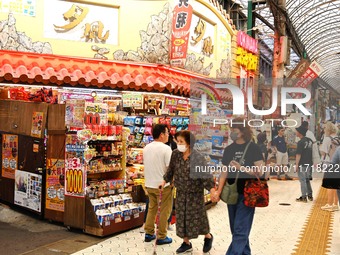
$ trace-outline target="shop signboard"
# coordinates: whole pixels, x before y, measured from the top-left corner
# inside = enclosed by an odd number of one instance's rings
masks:
[[[0,0],[0,12],[3,13],[10,13],[24,15],[35,17],[36,13],[36,0]]]
[[[188,48],[190,31],[191,21],[192,19],[193,9],[188,0],[185,1],[181,0],[176,0],[175,2],[176,6],[174,8],[172,22],[171,42],[170,53],[170,64],[173,66],[184,67]]]
[[[299,63],[290,74],[287,79],[287,83],[286,81],[287,86],[293,86],[296,81],[306,72],[309,66],[309,61],[305,59],[302,59]]]
[[[13,179],[15,178],[15,170],[17,169],[18,161],[18,135],[4,134],[2,136],[2,177]]]
[[[124,93],[122,96],[123,103],[123,107],[131,107],[135,109],[143,109],[143,94],[139,93]]]
[[[66,100],[65,121],[65,125],[71,129],[74,128],[83,128],[84,126],[84,114],[85,104],[85,100],[77,99],[73,99],[69,100]]]
[[[41,212],[41,202],[42,180],[42,176],[37,174],[32,173],[19,170],[15,170],[15,181],[14,200],[14,204],[30,209],[34,211]]]
[[[118,45],[119,8],[115,7],[103,6],[91,4],[87,4],[73,1],[48,0],[48,4],[45,4],[44,15],[44,37],[49,38],[92,43]]]
[[[65,160],[57,159],[47,159],[46,183],[46,209],[54,210],[59,211],[64,211],[64,199],[65,191],[64,187],[65,165]]]
[[[165,109],[169,109],[170,112],[177,111],[187,111],[188,109],[188,104],[189,104],[188,100],[184,99],[167,96],[165,96],[165,103],[164,107]]]
[[[43,116],[43,112],[33,112],[32,119],[31,136],[34,137],[40,138],[41,136],[42,130]]]

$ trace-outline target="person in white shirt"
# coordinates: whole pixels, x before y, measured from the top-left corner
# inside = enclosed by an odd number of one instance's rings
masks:
[[[143,150],[144,175],[145,177],[145,186],[147,190],[149,198],[149,207],[145,224],[145,242],[150,242],[156,238],[154,226],[158,209],[158,203],[160,196],[160,189],[159,187],[163,180],[163,177],[166,172],[169,165],[172,152],[171,147],[165,144],[169,138],[169,130],[165,124],[158,124],[153,127],[152,133],[154,140],[153,142],[145,146]],[[172,242],[171,238],[167,237],[167,233],[168,219],[172,209],[172,195],[173,197],[172,189],[167,182],[162,192],[162,196],[158,228],[157,245],[168,244]]]

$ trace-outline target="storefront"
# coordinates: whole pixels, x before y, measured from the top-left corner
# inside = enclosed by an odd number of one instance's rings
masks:
[[[187,43],[184,66],[170,67],[171,61],[176,54],[169,57],[171,46],[183,42],[167,39],[176,37],[176,31],[170,29],[172,22],[172,9],[177,7],[165,1],[150,2],[138,1],[118,1],[116,5],[106,1],[99,4],[87,1],[74,3],[67,1],[40,1],[30,4],[28,13],[18,8],[12,13],[0,13],[4,26],[12,33],[10,37],[18,39],[6,41],[0,57],[1,106],[0,129],[2,136],[1,162],[2,168],[0,191],[0,199],[11,204],[16,204],[39,214],[46,219],[63,222],[66,226],[83,229],[88,233],[101,236],[128,229],[143,224],[143,205],[138,204],[136,185],[143,175],[140,152],[144,145],[151,141],[150,130],[153,123],[166,123],[172,133],[189,127],[189,98],[190,92],[199,96],[203,91],[191,91],[192,83],[199,83],[212,87],[216,81],[208,76],[226,79],[230,74],[232,23],[218,5],[205,1],[190,1],[191,9],[190,37],[186,38]],[[128,21],[134,16],[142,17],[137,25]],[[228,93],[220,92],[223,100],[230,100]],[[137,5],[141,5],[144,11],[142,16]],[[38,27],[33,34],[31,27]]]

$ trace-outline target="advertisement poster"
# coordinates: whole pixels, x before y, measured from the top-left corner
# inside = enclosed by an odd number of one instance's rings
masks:
[[[80,197],[84,197],[85,195],[86,175],[85,170],[79,158],[68,158],[65,163],[65,195],[72,196]]]
[[[84,114],[85,104],[85,100],[77,100],[73,99],[75,100],[67,100],[66,103],[65,123],[65,125],[71,128],[83,128],[84,126]]]
[[[193,10],[192,6],[189,3],[189,1],[176,0],[175,3],[176,5],[173,11],[172,26],[171,44],[170,51],[170,63],[172,66],[183,67],[185,63],[188,48],[190,31],[191,22],[192,18]]]
[[[164,108],[170,110],[170,112],[175,111],[187,111],[188,109],[188,100],[167,96],[165,98],[165,104]]]
[[[41,212],[41,201],[42,181],[42,177],[43,176],[23,171],[17,170],[15,172],[15,183],[14,200],[14,204],[31,209],[38,212]]]
[[[18,135],[3,134],[2,149],[2,177],[13,179],[15,178],[15,170],[17,169],[18,161]]]
[[[34,137],[40,138],[41,136],[42,130],[43,116],[43,112],[33,112],[32,121],[31,136]]]
[[[35,17],[36,13],[36,0],[0,0],[0,12],[4,13],[8,13],[10,12],[14,14],[18,14],[25,15],[33,17]]]
[[[85,102],[85,124],[88,125],[90,124],[95,125],[108,125],[108,106],[107,104],[99,103],[95,103]]]
[[[83,161],[84,155],[85,145],[79,142],[77,135],[73,134],[66,134],[66,143],[65,148],[66,146],[65,161],[65,181],[64,185],[65,189],[65,195],[69,196],[84,197],[85,195],[86,173],[84,166],[84,159]]]
[[[136,109],[143,109],[143,96],[142,94],[132,93],[127,93],[122,95],[123,105],[123,107],[132,107]]]
[[[65,165],[65,161],[58,159],[47,159],[46,185],[46,209],[54,210],[59,211],[64,211],[64,199],[65,191],[64,187]]]
[[[115,7],[91,5],[72,1],[68,1],[48,0],[48,4],[45,4],[44,15],[44,37],[58,39],[82,42],[96,43],[116,45],[118,44],[118,24],[119,9]]]

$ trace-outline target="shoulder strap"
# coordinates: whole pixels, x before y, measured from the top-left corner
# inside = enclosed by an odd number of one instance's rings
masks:
[[[251,142],[252,141],[249,141],[246,146],[242,156],[239,162],[242,162],[244,158],[249,146]],[[235,180],[235,184],[237,182],[239,174],[239,171],[237,171],[236,177]]]

